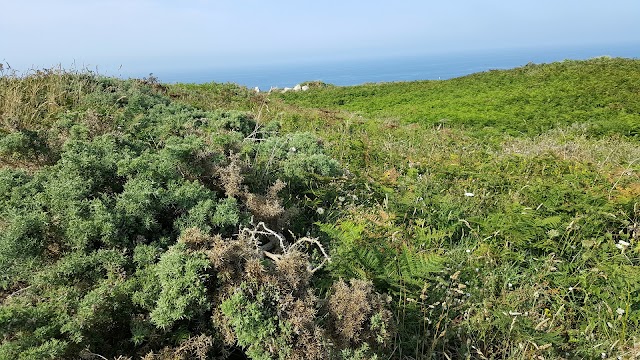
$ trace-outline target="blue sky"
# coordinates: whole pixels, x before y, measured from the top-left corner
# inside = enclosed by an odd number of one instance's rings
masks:
[[[281,1],[131,0],[1,0],[0,5],[0,60],[19,70],[60,64],[114,69],[121,66],[126,70],[247,66],[330,59],[430,54],[496,49],[626,43],[640,43],[640,0],[516,0],[384,1],[368,0]]]

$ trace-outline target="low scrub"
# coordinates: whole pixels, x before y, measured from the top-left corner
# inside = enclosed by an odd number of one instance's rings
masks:
[[[46,70],[24,77],[0,76],[0,265],[0,333],[0,358],[82,358],[211,359],[245,355],[258,359],[334,358],[339,359],[532,359],[634,358],[640,356],[640,163],[638,141],[637,60],[600,58],[486,72],[452,80],[339,87],[320,84],[303,93],[256,93],[233,84],[163,85],[149,79],[124,81],[91,75]]]
[[[310,133],[279,134],[277,124],[258,124],[250,113],[231,110],[205,111],[171,101],[161,85],[145,80],[118,80],[85,74],[45,71],[23,77],[7,76],[0,78],[4,95],[14,92],[16,96],[2,96],[0,195],[0,301],[0,359],[139,357],[158,359],[223,357],[235,347],[242,347],[252,358],[342,358],[342,351],[373,355],[384,351],[391,336],[390,313],[368,282],[336,283],[335,290],[322,292],[312,286],[312,277],[330,258],[319,239],[295,236],[306,233],[318,215],[312,203],[343,174],[339,163],[324,153],[322,143]],[[355,319],[334,318],[325,303],[348,297],[352,286],[365,295],[361,303],[346,306],[365,306],[372,309]],[[346,336],[338,331],[344,325],[355,330]]]

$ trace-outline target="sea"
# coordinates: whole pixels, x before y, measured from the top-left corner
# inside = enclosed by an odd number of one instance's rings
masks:
[[[640,58],[640,44],[626,44],[554,47],[518,48],[496,50],[480,50],[464,52],[395,56],[372,56],[360,59],[315,61],[311,58],[303,62],[266,65],[246,65],[238,68],[234,66],[191,69],[164,70],[154,74],[160,81],[170,83],[235,83],[252,89],[256,87],[263,91],[273,88],[293,87],[297,84],[308,81],[318,81],[340,86],[346,86],[377,82],[394,82],[420,80],[444,80],[495,69],[509,69],[532,63],[546,63],[567,60],[583,60],[601,56],[635,58]]]

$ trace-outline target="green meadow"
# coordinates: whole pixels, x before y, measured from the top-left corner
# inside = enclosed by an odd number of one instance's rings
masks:
[[[20,76],[5,70],[0,77],[0,269],[0,359],[216,359],[248,357],[254,359],[607,359],[640,357],[640,60],[604,57],[489,71],[449,80],[367,84],[344,87],[310,81],[308,91],[260,93],[232,84],[161,84],[155,78],[121,80],[86,72],[43,70]]]

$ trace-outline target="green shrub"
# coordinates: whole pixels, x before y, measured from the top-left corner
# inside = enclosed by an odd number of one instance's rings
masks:
[[[246,240],[246,230],[263,220],[284,226],[295,222],[308,228],[312,224],[298,209],[306,204],[294,192],[315,190],[342,172],[337,162],[324,154],[320,141],[310,134],[279,135],[277,124],[261,128],[250,113],[224,110],[206,111],[177,103],[165,95],[166,89],[157,83],[53,72],[23,77],[1,78],[2,84],[24,90],[42,83],[52,87],[27,100],[37,108],[47,97],[54,98],[52,106],[30,113],[28,108],[2,100],[0,116],[26,115],[30,121],[3,120],[0,136],[0,267],[0,358],[56,358],[142,356],[211,358],[225,353],[225,346],[241,345],[253,356],[293,358],[312,353],[318,358],[334,349],[322,340],[317,302],[307,268],[318,258],[288,251],[285,245],[270,250],[275,260],[261,262],[266,239]],[[301,147],[294,155],[280,149],[280,145]],[[291,315],[283,316],[284,306],[293,306]],[[233,290],[242,283],[248,284],[240,294]],[[63,94],[71,88],[76,91],[72,97]],[[264,309],[262,301],[275,302]]]
[[[160,291],[155,309],[150,314],[151,322],[160,327],[166,328],[172,325],[175,321],[184,319],[188,320],[192,318],[201,316],[208,310],[210,305],[207,296],[207,283],[210,277],[206,270],[210,267],[210,263],[204,254],[187,254],[185,244],[178,244],[169,248],[161,257],[154,270],[158,280]]]

